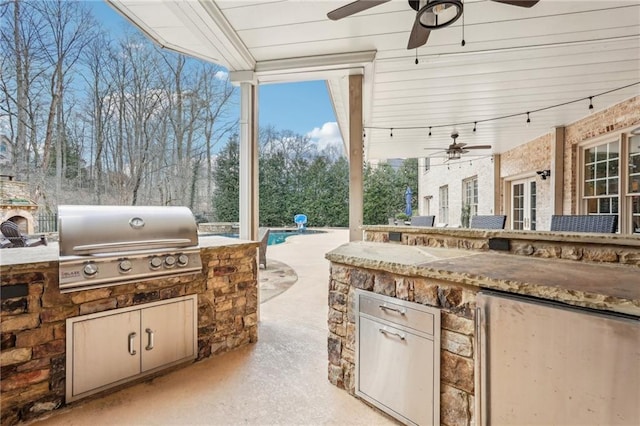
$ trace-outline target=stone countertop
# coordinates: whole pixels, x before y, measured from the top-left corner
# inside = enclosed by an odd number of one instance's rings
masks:
[[[517,240],[524,240],[547,241],[571,243],[590,243],[614,245],[633,247],[640,247],[640,236],[636,235],[629,235],[598,233],[560,232],[543,231],[497,230],[481,229],[434,227],[404,226],[387,225],[367,225],[362,227],[363,230],[377,232],[397,232],[411,234],[416,234],[427,233],[431,235],[436,235],[461,238],[501,238]]]
[[[531,296],[573,305],[626,314],[640,317],[640,268],[631,266],[602,264],[534,258],[494,252],[481,252],[419,246],[409,246],[367,242],[351,242],[343,245],[326,254],[326,258],[332,262],[367,269],[381,270],[402,275],[425,277],[485,289],[490,289]]]
[[[0,250],[0,266],[5,267],[5,266],[28,265],[39,263],[59,262],[59,244],[55,241],[51,241],[45,246],[37,246],[33,247],[4,249]],[[259,242],[247,240],[241,240],[237,238],[231,238],[216,236],[201,236],[199,239],[199,245],[201,249],[236,246],[245,245],[259,247]]]

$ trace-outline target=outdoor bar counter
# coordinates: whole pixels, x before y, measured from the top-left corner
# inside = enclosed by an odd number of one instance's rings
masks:
[[[229,351],[257,341],[258,337],[257,251],[258,242],[212,236],[198,238],[203,269],[195,274],[160,278],[93,289],[61,293],[58,286],[58,243],[54,241],[45,246],[5,249],[0,253],[1,327],[1,341],[0,364],[2,370],[1,409],[3,426],[31,420],[46,414],[65,405],[66,371],[68,349],[66,320],[82,316],[101,315],[108,312],[126,311],[169,303],[196,295],[197,300],[193,314],[197,330],[195,352],[187,363]],[[156,375],[168,370],[157,369]]]
[[[456,229],[382,225],[364,227],[364,241],[347,243],[325,254],[331,265],[328,325],[329,381],[352,394],[356,394],[356,308],[357,289],[438,309],[441,317],[440,386],[440,423],[447,425],[476,425],[478,376],[476,312],[478,292],[489,290],[533,298],[541,301],[577,306],[608,314],[622,314],[640,327],[640,238],[619,236],[615,234],[587,234],[561,232]]]

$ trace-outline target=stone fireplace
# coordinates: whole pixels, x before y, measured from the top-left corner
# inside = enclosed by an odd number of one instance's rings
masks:
[[[28,183],[15,181],[11,175],[0,175],[0,223],[8,220],[16,223],[23,234],[32,234],[36,233],[34,215],[38,208],[37,204],[30,199],[27,184]]]

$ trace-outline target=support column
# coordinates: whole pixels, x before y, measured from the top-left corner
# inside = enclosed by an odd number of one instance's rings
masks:
[[[497,215],[504,214],[509,214],[506,206],[502,199],[503,194],[504,194],[502,186],[501,173],[501,154],[493,154],[494,178],[494,203],[493,210],[492,214]],[[502,212],[507,211],[507,213]]]
[[[240,82],[240,89],[240,131],[239,154],[239,218],[240,230],[239,235],[240,239],[258,240],[258,204],[259,200],[258,187],[258,122],[257,99],[257,87],[255,82]]]
[[[363,221],[363,116],[362,99],[363,79],[363,75],[350,75],[349,80],[349,187],[349,241],[361,241],[363,238],[363,232],[361,228]]]
[[[565,134],[565,127],[558,127],[554,129],[554,140],[552,149],[551,170],[551,176],[553,192],[551,201],[552,205],[551,211],[557,215],[563,215],[563,206],[564,200],[563,196],[564,192],[564,156]]]

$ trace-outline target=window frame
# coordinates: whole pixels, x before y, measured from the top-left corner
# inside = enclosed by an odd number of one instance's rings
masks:
[[[463,207],[467,204],[471,205],[470,210],[470,217],[478,214],[479,197],[478,180],[478,175],[473,176],[469,177],[462,180],[462,205]],[[469,200],[469,194],[473,200],[472,202],[468,202]]]
[[[623,234],[628,234],[639,235],[640,233],[633,233],[633,197],[640,197],[640,192],[631,192],[629,187],[630,183],[630,159],[629,146],[631,137],[640,137],[640,127],[635,126],[626,128],[614,133],[588,140],[582,143],[578,144],[578,151],[576,173],[576,206],[577,214],[588,214],[588,200],[592,199],[603,198],[596,195],[590,196],[585,196],[585,186],[586,178],[585,174],[586,156],[587,150],[596,147],[605,145],[611,143],[616,143],[618,151],[618,192],[617,196],[618,210],[617,214],[618,218],[618,233]],[[611,213],[600,213],[603,214],[613,214]]]
[[[443,185],[439,187],[438,211],[439,217],[439,223],[449,223],[449,185]],[[444,202],[442,201],[446,201],[446,205]],[[443,198],[443,193],[445,195]]]

